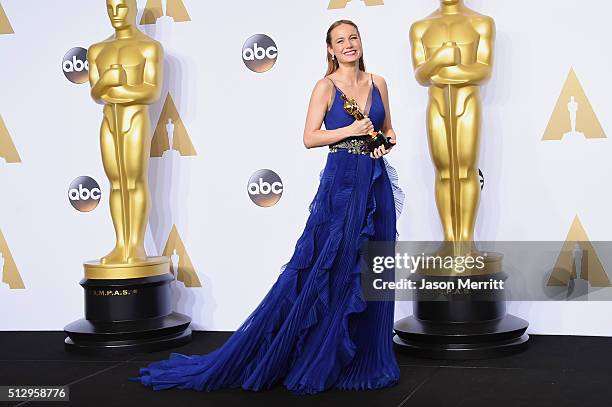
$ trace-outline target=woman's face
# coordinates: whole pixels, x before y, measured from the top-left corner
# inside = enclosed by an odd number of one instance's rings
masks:
[[[341,24],[333,29],[331,32],[331,46],[328,46],[328,51],[332,56],[335,55],[339,63],[350,63],[358,61],[363,56],[362,46],[360,38],[356,28],[348,24]]]

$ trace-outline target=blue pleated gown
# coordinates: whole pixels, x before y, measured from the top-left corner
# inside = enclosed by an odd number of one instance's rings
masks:
[[[223,346],[206,355],[185,355],[173,353],[168,360],[155,362],[140,370],[140,377],[134,379],[156,390],[171,388],[192,389],[202,391],[237,387],[257,391],[269,388],[278,382],[297,394],[312,394],[332,388],[348,390],[378,389],[396,384],[399,379],[399,369],[393,351],[393,323],[394,303],[390,301],[364,301],[361,291],[359,248],[366,240],[394,241],[396,237],[396,218],[401,210],[403,194],[397,183],[396,172],[385,159],[373,159],[367,154],[344,148],[330,150],[317,193],[310,206],[310,213],[290,261],[282,267],[279,277],[262,301]],[[336,87],[334,101],[325,118],[326,130],[350,125],[354,120],[344,109],[340,90]],[[368,103],[370,117],[377,131],[383,126],[385,111],[379,91],[373,83]]]

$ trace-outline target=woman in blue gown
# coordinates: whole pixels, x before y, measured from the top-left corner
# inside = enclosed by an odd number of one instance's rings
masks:
[[[382,147],[369,152],[363,135],[372,130],[381,130],[396,142],[390,119],[387,88],[383,78],[365,72],[360,35],[355,23],[342,19],[332,25],[327,33],[328,69],[326,77],[318,82],[313,91],[306,120],[304,143],[307,148],[329,146],[330,150],[317,193],[309,208],[310,214],[290,261],[282,267],[280,276],[262,301],[224,345],[209,354],[189,356],[173,353],[169,360],[155,362],[140,370],[138,381],[157,390],[172,388],[193,389],[201,391],[239,387],[256,391],[266,389],[279,382],[295,393],[310,394],[333,388],[349,390],[378,389],[396,384],[399,379],[399,369],[393,351],[393,321],[394,303],[390,301],[364,301],[361,291],[360,246],[368,240],[392,241],[396,239],[396,218],[401,210],[403,195],[397,184],[396,173],[383,156],[389,152]],[[368,118],[358,121],[343,110],[343,92],[354,99]],[[326,130],[320,130],[324,121]]]

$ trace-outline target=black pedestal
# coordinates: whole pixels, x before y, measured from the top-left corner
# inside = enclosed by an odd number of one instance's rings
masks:
[[[64,329],[68,336],[65,340],[65,347],[69,351],[91,354],[109,354],[156,351],[179,346],[191,340],[190,317],[172,311],[172,296],[170,283],[174,280],[170,273],[157,276],[116,280],[84,279],[79,283],[85,290],[85,317],[67,325]]]
[[[428,300],[417,299],[414,303],[414,315],[397,321],[394,326],[395,333],[394,342],[399,350],[421,357],[440,359],[476,359],[496,357],[523,350],[527,346],[528,336],[525,332],[528,326],[527,321],[507,314],[503,292],[476,297],[462,294],[446,294],[444,300],[428,298]],[[458,277],[438,277],[438,279],[455,280]],[[495,275],[487,275],[486,279],[500,277]]]

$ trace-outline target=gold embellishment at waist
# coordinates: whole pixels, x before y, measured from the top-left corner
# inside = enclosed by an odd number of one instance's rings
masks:
[[[330,153],[334,153],[340,150],[340,149],[344,149],[353,154],[359,154],[370,155],[371,151],[367,142],[367,137],[355,137],[353,138],[348,138],[336,143],[329,146]]]

